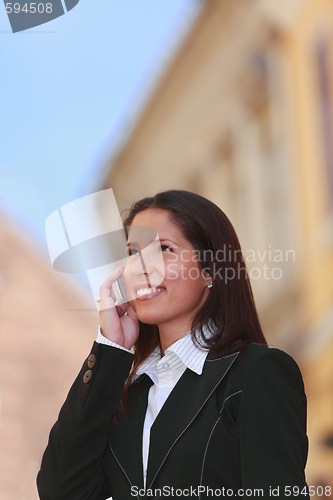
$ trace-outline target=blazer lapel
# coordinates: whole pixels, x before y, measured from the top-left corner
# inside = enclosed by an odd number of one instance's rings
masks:
[[[143,480],[142,440],[143,426],[147,407],[148,395],[149,389],[153,383],[147,375],[144,375],[130,386],[128,394],[129,406],[132,411],[131,413],[121,414],[117,415],[117,423],[112,425],[109,435],[109,446],[116,460],[124,472],[131,485],[135,485],[141,489],[144,485]],[[135,394],[135,407],[131,402],[131,394]]]
[[[208,357],[204,366],[203,372],[200,376],[188,369],[187,369],[182,376],[169,396],[151,427],[150,436],[150,442],[147,477],[147,488],[150,488],[165,460],[174,445],[204,406],[210,396],[224,377],[237,357],[239,352],[233,354],[223,358],[213,359]]]

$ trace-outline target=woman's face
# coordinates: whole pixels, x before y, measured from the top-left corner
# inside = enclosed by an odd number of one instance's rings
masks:
[[[191,329],[192,321],[196,312],[206,299],[209,293],[207,286],[211,279],[200,270],[197,260],[197,253],[178,227],[171,220],[168,211],[160,209],[146,209],[134,217],[131,227],[135,236],[135,226],[144,226],[152,228],[157,232],[158,239],[142,250],[133,237],[131,242],[131,230],[129,234],[128,249],[129,258],[124,273],[126,288],[131,298],[131,304],[137,314],[140,321],[149,324],[157,324],[160,332],[173,327],[175,332],[184,334]]]

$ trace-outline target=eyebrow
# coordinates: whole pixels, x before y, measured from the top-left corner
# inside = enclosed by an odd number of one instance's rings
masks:
[[[166,238],[161,238],[160,237],[159,242],[163,242],[167,241],[171,242],[176,245],[178,246],[178,244],[174,241],[170,239]],[[137,243],[135,242],[127,242],[126,246],[129,247],[132,245],[137,245]]]
[[[174,241],[168,238],[160,238],[159,241],[162,242],[168,241],[173,243],[178,246],[178,244]]]

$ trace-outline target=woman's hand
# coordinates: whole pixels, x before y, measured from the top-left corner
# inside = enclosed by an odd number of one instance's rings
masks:
[[[139,333],[139,320],[134,310],[129,303],[122,304],[115,306],[115,300],[112,291],[112,283],[120,277],[124,271],[124,266],[121,266],[104,281],[99,290],[100,294],[99,313],[101,332],[103,336],[116,343],[128,349],[131,349],[137,340]]]

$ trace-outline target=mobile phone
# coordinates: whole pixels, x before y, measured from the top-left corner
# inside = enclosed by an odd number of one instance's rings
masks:
[[[112,283],[112,289],[114,293],[116,300],[118,304],[122,304],[128,302],[129,302],[129,300],[127,294],[124,279],[122,274],[119,278]]]

